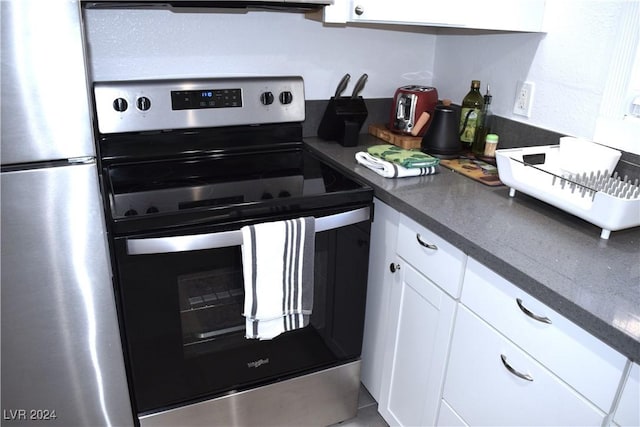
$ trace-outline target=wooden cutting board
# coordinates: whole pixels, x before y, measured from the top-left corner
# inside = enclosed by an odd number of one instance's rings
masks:
[[[368,128],[368,133],[384,141],[402,148],[405,149],[419,149],[421,145],[422,137],[416,137],[398,134],[391,131],[383,124],[370,124]]]
[[[440,159],[440,165],[446,167],[477,181],[489,186],[498,186],[503,185],[499,178],[497,168],[490,164],[479,160],[464,157],[456,159]]]

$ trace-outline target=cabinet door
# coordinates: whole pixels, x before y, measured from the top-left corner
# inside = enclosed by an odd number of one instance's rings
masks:
[[[614,417],[614,421],[617,425],[625,427],[638,426],[640,425],[640,366],[636,363],[632,365],[630,373],[627,379]]]
[[[512,31],[525,31],[538,32],[543,30],[544,10],[545,0],[483,0],[481,7],[472,7],[473,11],[467,15],[466,27],[473,28]]]
[[[402,260],[399,272],[402,277],[401,283],[392,290],[390,311],[393,315],[389,323],[389,335],[391,343],[385,362],[382,391],[382,397],[379,403],[379,412],[390,425],[410,426],[435,425],[440,400],[449,341],[456,307],[455,301],[435,285]]]
[[[443,396],[445,400],[469,426],[522,426],[601,426],[605,414],[570,387],[461,304],[458,311]]]
[[[545,5],[545,0],[484,0],[480,6],[476,0],[448,0],[444,1],[426,0],[397,0],[393,1],[369,0],[335,0],[333,5],[325,7],[324,14],[325,22],[337,23],[356,22],[369,22],[447,27],[469,28],[514,31],[526,31],[537,32],[542,31]]]
[[[471,9],[465,6],[468,0],[448,0],[444,1],[428,0],[397,0],[393,1],[367,0],[351,0],[350,20],[356,22],[373,22],[447,26],[464,26]]]
[[[398,225],[398,212],[376,198],[374,204],[374,219],[372,223],[367,295],[361,373],[361,381],[376,401],[380,401],[380,394],[385,350],[387,346],[385,340],[388,321],[388,309],[391,291],[394,279],[400,281],[400,276],[392,273],[389,267],[394,260]]]

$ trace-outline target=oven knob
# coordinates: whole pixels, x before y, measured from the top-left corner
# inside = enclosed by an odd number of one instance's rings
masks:
[[[144,97],[139,97],[137,100],[137,108],[142,111],[148,111],[151,105],[149,98],[142,96]]]
[[[273,199],[273,195],[272,194],[268,192],[264,192],[261,197],[262,201],[263,200]]]
[[[272,92],[268,91],[267,92],[263,92],[260,96],[260,100],[263,105],[271,105],[274,101],[274,96]]]
[[[158,208],[154,206],[150,206],[146,211],[147,214],[156,213],[160,212],[159,211]]]
[[[289,91],[284,91],[280,93],[279,98],[281,104],[291,104],[293,97],[292,93]]]
[[[128,209],[130,210],[126,211],[124,215],[127,216],[133,216],[138,215],[138,212],[134,209]]]
[[[282,190],[278,195],[279,198],[282,198],[291,197],[291,193],[290,192],[286,190]]]
[[[123,98],[118,98],[113,101],[113,109],[119,112],[123,112],[127,110],[128,106],[128,105],[127,101]]]

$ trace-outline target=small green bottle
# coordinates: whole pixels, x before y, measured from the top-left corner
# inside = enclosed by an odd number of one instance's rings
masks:
[[[461,113],[459,130],[460,140],[465,147],[470,149],[475,139],[479,127],[482,121],[482,111],[484,104],[484,99],[480,92],[480,80],[472,80],[471,85],[471,89],[467,95],[463,98]]]

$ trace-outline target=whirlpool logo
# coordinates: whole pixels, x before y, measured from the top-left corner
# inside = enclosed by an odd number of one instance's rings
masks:
[[[267,359],[261,359],[254,361],[248,362],[247,365],[248,368],[257,368],[261,366],[269,363],[269,358],[265,358]]]

